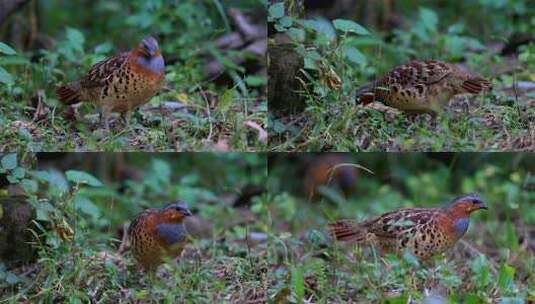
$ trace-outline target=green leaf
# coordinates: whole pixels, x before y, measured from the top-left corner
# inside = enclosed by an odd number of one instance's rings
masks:
[[[24,168],[20,167],[18,167],[13,170],[11,175],[16,178],[19,179],[25,178],[24,177],[26,172]]]
[[[472,260],[471,264],[471,268],[474,274],[474,280],[477,286],[482,289],[491,283],[492,279],[490,272],[490,265],[484,254],[480,254],[479,256]]]
[[[81,195],[77,195],[74,200],[74,205],[76,209],[94,218],[97,218],[101,216],[101,211],[90,199],[86,197]]]
[[[105,54],[109,53],[112,49],[113,47],[111,43],[107,42],[97,45],[94,49],[94,52],[98,54]]]
[[[429,31],[433,31],[434,32],[437,30],[438,18],[437,14],[432,10],[425,8],[420,8],[419,15],[420,13],[420,18],[423,24]]]
[[[296,295],[296,302],[299,303],[303,303],[304,296],[305,292],[304,285],[304,278],[302,269],[295,266],[292,270],[292,274],[291,279],[293,289]]]
[[[0,69],[0,82],[6,84],[12,84],[14,83],[14,79],[13,76],[4,69],[1,66]]]
[[[290,27],[286,33],[290,38],[292,41],[299,42],[304,42],[306,37],[306,34],[304,30],[300,28]]]
[[[11,153],[6,155],[1,159],[0,163],[3,169],[8,170],[12,170],[17,167],[17,154],[15,153]]]
[[[516,231],[515,227],[510,220],[507,220],[505,224],[505,234],[508,247],[514,252],[518,251],[519,247],[518,240],[519,239],[517,234]]]
[[[56,210],[54,206],[47,202],[41,202],[34,205],[34,206],[36,210],[36,219],[40,221],[51,221],[49,214],[54,213]]]
[[[327,199],[331,201],[336,203],[339,206],[343,206],[346,202],[346,200],[344,196],[338,191],[328,186],[322,186],[318,187],[318,193],[320,194]]]
[[[75,45],[79,46],[81,48],[83,45],[85,41],[85,39],[83,33],[78,30],[74,28],[67,28],[67,39],[72,43]]]
[[[498,284],[498,285],[502,291],[503,292],[511,290],[514,286],[514,282],[513,281],[515,272],[514,268],[506,264],[503,264],[499,271]]]
[[[25,192],[31,194],[36,193],[38,190],[38,184],[36,181],[28,179],[23,179],[21,183],[22,183],[22,186]]]
[[[269,16],[274,19],[278,19],[283,17],[285,12],[284,3],[285,2],[278,2],[280,3],[276,3],[270,6],[268,10]]]
[[[221,97],[217,106],[218,110],[222,113],[224,113],[228,111],[234,100],[235,93],[236,93],[234,89],[230,89],[225,91],[222,97]]]
[[[342,19],[337,19],[333,21],[333,23],[334,27],[338,30],[346,32],[352,32],[361,35],[370,35],[370,32],[366,29],[354,21]]]
[[[86,184],[90,186],[99,187],[103,185],[97,178],[90,174],[82,171],[73,170],[69,170],[65,173],[67,180],[79,184]]]
[[[335,39],[336,37],[336,33],[332,25],[328,20],[318,18],[316,19],[312,19],[302,20],[296,21],[305,28],[316,32],[322,35],[327,38],[327,40],[331,41]]]
[[[6,44],[2,42],[0,42],[0,52],[7,55],[12,55],[16,54],[16,51],[12,48]]]
[[[344,54],[350,61],[355,63],[364,65],[367,63],[367,59],[365,55],[364,55],[357,49],[353,47],[346,47],[342,50],[344,50]]]

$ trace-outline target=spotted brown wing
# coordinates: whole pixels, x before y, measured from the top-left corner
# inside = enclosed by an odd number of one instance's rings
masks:
[[[115,73],[120,70],[127,61],[128,57],[128,53],[123,53],[118,55],[104,60],[92,66],[87,75],[80,81],[82,88],[88,88],[99,87],[105,85],[107,79]]]
[[[422,208],[407,208],[387,213],[379,217],[361,224],[368,228],[368,232],[375,234],[378,238],[394,238],[399,239],[403,238],[408,234],[414,234],[418,228],[431,222],[436,211],[434,209]]]

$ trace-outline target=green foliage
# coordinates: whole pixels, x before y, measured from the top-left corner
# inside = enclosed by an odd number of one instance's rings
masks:
[[[14,83],[14,77],[8,72],[0,65],[0,82],[6,85],[10,85]],[[8,45],[2,42],[0,42],[0,53],[1,53],[5,55],[15,55],[16,51]],[[5,57],[0,57],[0,59],[4,58]],[[0,64],[2,63],[0,60]]]

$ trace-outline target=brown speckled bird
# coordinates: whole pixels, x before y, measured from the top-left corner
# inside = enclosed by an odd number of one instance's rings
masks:
[[[424,259],[443,252],[450,248],[464,235],[468,228],[470,214],[478,209],[488,209],[479,196],[475,195],[465,195],[455,199],[445,208],[406,208],[386,213],[378,217],[361,222],[357,222],[353,220],[341,220],[329,224],[329,230],[334,239],[341,241],[361,243],[368,243],[378,247],[384,253],[402,253],[406,248],[415,256]]]
[[[191,213],[186,205],[183,201],[179,201],[161,208],[148,209],[140,213],[132,222],[128,230],[128,235],[130,240],[132,253],[136,260],[147,270],[153,270],[163,262],[164,257],[172,257],[180,255],[184,247],[187,240],[187,232],[183,222],[184,218],[191,215]]]
[[[438,112],[454,95],[467,93],[476,94],[491,88],[490,82],[472,73],[460,65],[451,64],[433,60],[413,61],[394,68],[382,78],[359,88],[356,94],[359,103],[366,104],[376,101],[380,101],[389,106],[408,112],[416,113],[431,112]]]
[[[72,104],[84,101],[92,102],[100,107],[105,128],[109,130],[108,117],[111,111],[125,113],[147,102],[160,90],[163,85],[165,64],[156,39],[150,36],[143,39],[139,44],[137,49],[111,57],[92,66],[88,73],[81,79],[59,87],[56,91],[59,100],[67,104]]]

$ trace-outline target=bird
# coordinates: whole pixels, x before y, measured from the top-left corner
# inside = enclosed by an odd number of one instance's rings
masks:
[[[328,229],[334,240],[352,243],[370,244],[377,248],[383,253],[402,254],[406,249],[416,257],[424,260],[447,251],[466,233],[469,225],[470,213],[482,209],[488,209],[481,197],[475,194],[468,194],[453,199],[446,207],[438,208],[405,208],[396,210],[371,219],[360,222],[348,219],[336,221],[328,224]]]
[[[420,61],[414,60],[405,64],[397,66],[380,79],[367,84],[359,88],[356,93],[357,102],[365,105],[375,101],[380,101],[389,106],[410,113],[438,113],[454,95],[467,93],[476,94],[492,89],[489,81],[469,71],[462,66],[435,60]]]
[[[175,257],[180,255],[187,241],[188,234],[183,222],[185,218],[192,215],[184,201],[179,200],[160,208],[152,208],[144,211],[137,215],[128,228],[128,234],[133,255],[136,260],[145,270],[153,270],[162,263],[166,257]]]
[[[357,178],[359,174],[359,170],[355,167],[350,165],[342,165],[345,163],[351,163],[351,159],[346,157],[346,156],[334,153],[318,156],[311,159],[309,164],[306,169],[303,181],[303,186],[305,194],[308,198],[313,200],[319,198],[321,195],[320,187],[325,186],[334,186],[340,189],[346,197],[350,195],[354,189]]]
[[[83,102],[91,102],[100,107],[101,115],[105,128],[109,130],[108,116],[113,111],[125,113],[149,101],[163,87],[165,64],[157,40],[151,36],[146,36],[138,45],[136,49],[108,58],[92,66],[85,76],[80,79],[58,87],[55,92],[60,101],[68,105]]]

